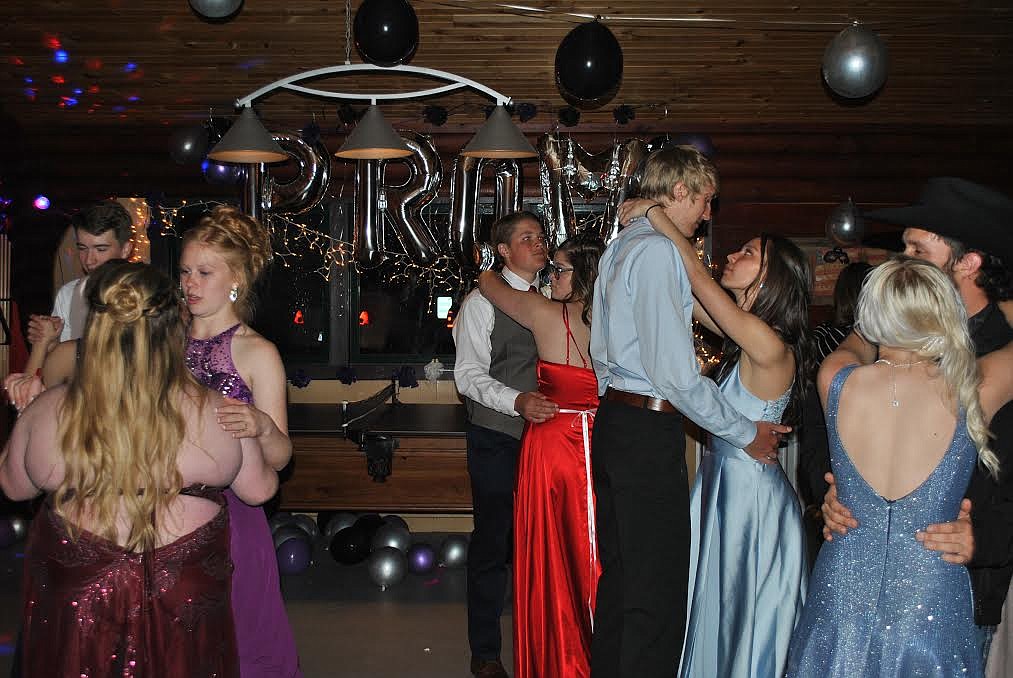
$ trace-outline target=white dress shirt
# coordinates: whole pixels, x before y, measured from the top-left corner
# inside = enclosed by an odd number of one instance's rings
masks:
[[[520,392],[495,379],[489,374],[491,363],[491,337],[495,320],[495,309],[476,286],[465,298],[453,326],[452,332],[456,347],[456,355],[454,373],[455,383],[459,393],[489,408],[509,416],[519,416],[513,405]],[[503,279],[516,290],[527,291],[535,281],[525,279],[505,267],[502,271]]]
[[[51,315],[63,319],[63,327],[59,338],[61,342],[79,338],[83,333],[83,320],[88,312],[80,312],[75,314],[73,310],[76,304],[83,309],[87,303],[84,297],[84,291],[87,280],[86,276],[68,282],[59,289],[56,295]],[[80,327],[72,327],[72,319],[81,316]]]

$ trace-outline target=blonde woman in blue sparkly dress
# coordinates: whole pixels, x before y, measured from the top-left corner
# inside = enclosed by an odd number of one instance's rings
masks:
[[[825,407],[832,465],[840,500],[850,507],[860,526],[824,545],[817,559],[806,604],[789,652],[787,676],[857,678],[983,676],[982,661],[974,624],[972,592],[966,567],[947,562],[918,543],[915,534],[930,524],[955,520],[976,462],[996,474],[998,461],[989,446],[987,425],[992,415],[1013,396],[1013,344],[982,358],[977,367],[961,298],[947,277],[933,265],[907,258],[881,264],[870,274],[858,302],[856,331],[878,348],[878,361],[863,365],[872,347],[853,334],[821,366],[817,385]]]

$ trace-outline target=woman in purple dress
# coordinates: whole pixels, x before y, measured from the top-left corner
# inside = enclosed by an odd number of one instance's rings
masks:
[[[232,207],[218,207],[184,235],[180,267],[180,288],[191,316],[185,362],[198,381],[226,397],[225,405],[217,408],[218,423],[236,438],[257,438],[268,465],[278,470],[286,466],[293,450],[287,432],[286,390],[283,364],[274,345],[242,322],[248,317],[253,296],[251,287],[272,256],[269,234],[260,223]],[[296,647],[282,599],[276,557],[270,531],[263,509],[245,504],[230,492],[226,492],[231,528],[231,553],[235,566],[232,587],[232,601],[242,678],[300,676]]]

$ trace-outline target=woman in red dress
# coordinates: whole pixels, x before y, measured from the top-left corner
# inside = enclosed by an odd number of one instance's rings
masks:
[[[600,567],[596,552],[593,491],[590,476],[590,434],[598,402],[597,380],[589,359],[591,310],[590,306],[599,258],[604,248],[600,240],[579,236],[560,244],[550,263],[552,298],[513,289],[493,271],[483,273],[478,280],[483,296],[534,334],[539,356],[537,365],[539,392],[560,407],[557,416],[545,422],[527,425],[522,440],[515,496],[514,541],[514,654],[515,678],[587,678],[590,674],[589,661],[595,597]]]
[[[25,500],[45,492],[48,496],[32,525],[26,552],[22,673],[27,676],[137,677],[141,676],[238,677],[238,661],[230,599],[229,520],[220,488],[229,487],[245,501],[258,504],[272,497],[277,487],[277,473],[267,465],[255,439],[237,439],[217,425],[215,408],[225,405],[224,397],[199,385],[185,367],[178,292],[167,277],[145,264],[109,263],[94,272],[87,291],[90,313],[81,342],[77,372],[68,385],[58,385],[40,394],[22,413],[0,458],[0,488],[11,500]]]

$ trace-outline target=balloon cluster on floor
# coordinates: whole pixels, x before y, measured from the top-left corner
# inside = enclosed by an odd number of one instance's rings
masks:
[[[296,575],[305,572],[313,562],[313,545],[321,539],[334,560],[343,565],[355,565],[365,562],[371,580],[383,590],[400,583],[407,574],[424,575],[433,573],[437,567],[458,568],[466,564],[468,541],[466,536],[456,534],[445,536],[438,548],[427,542],[414,540],[406,521],[398,515],[360,514],[324,511],[318,514],[317,521],[303,514],[277,513],[269,519],[280,572],[286,575]]]

